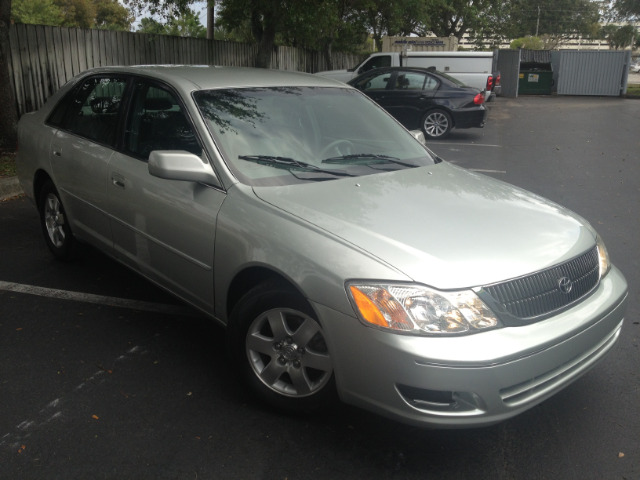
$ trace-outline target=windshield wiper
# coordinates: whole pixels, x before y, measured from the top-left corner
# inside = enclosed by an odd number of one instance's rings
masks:
[[[251,161],[263,165],[271,166],[277,168],[281,168],[289,170],[293,168],[301,169],[314,172],[323,173],[335,176],[344,176],[353,177],[353,174],[343,171],[339,171],[320,168],[315,165],[287,157],[263,155],[241,155],[237,158],[244,160]]]
[[[370,166],[371,162],[365,161],[368,159],[375,159],[375,164],[384,163],[391,163],[407,167],[417,167],[416,164],[404,162],[395,157],[380,154],[364,153],[357,154],[351,154],[342,156],[327,158],[320,163],[335,164],[361,164]]]

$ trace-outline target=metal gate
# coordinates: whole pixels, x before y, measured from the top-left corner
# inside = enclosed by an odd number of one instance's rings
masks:
[[[620,96],[626,93],[627,86],[628,70],[631,59],[631,51],[585,51],[562,50],[550,52],[555,92],[560,95]],[[520,63],[529,60],[531,55],[550,54],[546,51],[512,50],[499,50],[498,63],[498,69],[501,73],[502,96],[509,97],[518,97],[518,81],[520,70]]]
[[[631,51],[570,51],[560,50],[559,55],[557,90],[558,95],[582,95],[617,96],[626,93],[628,69],[631,57]]]
[[[521,54],[521,50],[505,49],[500,49],[498,55],[497,69],[500,71],[501,79],[501,96],[513,98],[517,97],[518,93],[518,83],[520,63]]]

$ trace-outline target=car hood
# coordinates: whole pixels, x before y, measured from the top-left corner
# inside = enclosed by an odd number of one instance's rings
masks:
[[[595,245],[594,233],[583,219],[556,204],[513,186],[443,162],[433,166],[311,184],[280,187],[257,187],[253,189],[259,198],[289,213],[305,220],[372,254],[416,281],[441,289],[465,288],[490,284],[525,275],[571,259]],[[341,259],[325,259],[337,262]]]

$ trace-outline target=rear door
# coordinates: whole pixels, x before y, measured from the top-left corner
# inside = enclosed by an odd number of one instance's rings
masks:
[[[109,221],[106,212],[106,188],[108,164],[114,153],[114,146],[117,133],[122,117],[123,98],[127,83],[127,76],[103,74],[90,77],[84,80],[56,107],[48,120],[49,124],[58,128],[51,143],[50,159],[55,185],[59,192],[75,235],[90,241],[110,251],[112,243]]]
[[[415,129],[419,128],[423,114],[434,104],[433,99],[439,85],[439,81],[434,77],[428,74],[421,72],[407,70],[397,72],[394,83],[387,95],[385,108],[408,129]]]

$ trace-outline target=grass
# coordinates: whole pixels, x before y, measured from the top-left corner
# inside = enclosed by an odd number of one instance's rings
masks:
[[[640,84],[631,84],[627,86],[627,91],[626,96],[629,97],[640,97]]]
[[[16,176],[15,153],[0,152],[0,178],[7,177]]]

